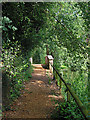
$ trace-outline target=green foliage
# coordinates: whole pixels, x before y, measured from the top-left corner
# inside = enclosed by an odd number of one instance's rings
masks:
[[[5,88],[7,90],[8,88],[8,91],[9,95],[8,93],[6,97],[6,94],[4,97],[5,100],[8,96],[9,101],[10,99],[9,103],[10,102],[16,99],[20,94],[20,90],[24,88],[24,81],[28,81],[30,77],[31,79],[32,75],[31,77],[32,69],[32,67],[30,63],[29,64],[29,60],[22,57],[22,54],[21,56],[17,56],[17,53],[15,57],[15,53],[13,58],[13,56],[10,52],[9,54],[10,50],[9,48],[9,50],[5,50],[5,53],[3,49],[3,53],[2,55],[4,59],[3,63],[4,67],[3,65],[2,69],[5,73],[5,75],[8,76],[8,80],[6,84],[6,82],[7,78],[6,80],[7,77],[4,79],[4,78],[2,79],[3,83],[3,89],[4,87],[3,91],[3,95],[6,93],[4,92]],[[8,107],[8,105],[4,103],[3,104],[4,107]],[[8,82],[9,84],[9,85],[7,84]]]
[[[2,117],[2,112],[0,108],[0,117]]]
[[[35,63],[40,64],[45,64],[45,60],[46,52],[45,44],[43,43],[42,42],[42,47],[40,46],[36,47],[32,53],[34,53],[32,55],[33,59],[33,63],[34,63],[37,64]]]
[[[85,106],[88,106],[87,102],[88,100],[87,101],[88,96],[87,98],[88,92],[87,84],[88,80],[87,82],[88,78],[88,77],[86,73],[84,72],[81,73],[77,71],[78,72],[73,72],[68,69],[68,71],[61,70],[63,75],[63,78],[66,82],[71,84],[71,87],[75,92],[78,96],[79,98]],[[62,82],[62,93],[65,97],[66,100],[67,98],[67,96],[65,92],[66,88],[64,84]],[[72,97],[71,96],[71,101],[73,101]]]
[[[28,54],[26,58],[25,54],[22,54],[21,46],[18,41],[19,40],[15,40],[14,42],[9,39],[10,35],[9,37],[9,28],[12,29],[12,33],[10,34],[14,35],[14,32],[13,31],[17,29],[11,24],[12,25],[8,25],[13,22],[7,17],[3,17],[3,25],[2,23],[4,34],[2,35],[6,35],[3,38],[2,55],[2,64],[3,62],[2,71],[3,71],[2,74],[3,78],[2,76],[3,97],[3,110],[8,110],[10,109],[10,105],[14,99],[15,100],[19,95],[20,97],[20,92],[24,87],[24,81],[28,81],[32,76],[31,75],[32,71],[32,67],[29,61],[29,59]],[[5,29],[6,27],[7,25],[7,29]]]
[[[53,45],[54,49],[52,50],[52,46],[51,48],[52,52],[53,52],[54,60],[54,64],[55,68],[59,71],[58,72],[62,74],[62,76],[67,83],[70,83],[72,88],[76,93],[82,102],[85,106],[88,106],[88,85],[87,87],[88,81],[88,71],[87,64],[86,64],[88,59],[87,55],[80,52],[81,53],[77,52],[74,53],[70,52],[69,52],[67,48],[62,46],[63,47],[59,47],[55,44]],[[67,96],[65,92],[66,88],[64,84],[62,82],[62,93],[65,98],[66,100],[67,98]],[[60,79],[58,76],[58,84],[59,86],[59,81]],[[73,102],[73,99],[72,100]]]
[[[31,50],[36,47],[37,47],[37,46],[42,40],[42,39],[39,33],[40,28],[42,28],[44,23],[46,22],[46,12],[45,12],[47,8],[48,7],[50,6],[49,3],[42,3],[44,2],[37,3],[33,2],[31,3],[23,2],[11,3],[5,2],[7,3],[3,3],[2,6],[3,11],[2,15],[3,17],[5,16],[9,18],[12,22],[13,26],[15,26],[17,29],[17,31],[15,31],[14,36],[19,42],[20,43],[21,43],[24,54],[28,49]],[[11,39],[11,41],[15,41],[11,38],[13,37],[11,32],[9,29],[9,39]],[[14,11],[13,13],[11,12]]]
[[[75,103],[69,103],[67,102],[61,103],[55,102],[59,104],[57,105],[55,110],[53,114],[50,116],[54,119],[59,119],[72,120],[72,119],[75,120],[85,120],[83,116]]]
[[[89,35],[89,6],[90,2],[84,2],[80,3],[72,2],[60,2],[52,3],[40,2],[36,3],[16,2],[18,3],[3,2],[2,5],[3,12],[2,15],[3,16],[2,21],[2,26],[0,26],[1,29],[2,27],[3,32],[2,37],[3,35],[3,52],[2,57],[3,57],[2,61],[4,65],[3,69],[7,72],[6,74],[9,78],[11,82],[12,89],[11,90],[11,97],[13,100],[16,96],[17,95],[21,94],[18,92],[21,87],[24,80],[28,80],[28,77],[32,77],[30,76],[28,67],[30,67],[30,74],[31,72],[31,65],[29,65],[29,59],[32,55],[34,57],[35,63],[45,63],[45,59],[44,59],[46,55],[45,46],[43,45],[48,44],[49,48],[49,54],[52,54],[54,58],[54,65],[56,69],[60,72],[62,72],[64,79],[68,81],[66,82],[71,82],[73,88],[79,96],[82,101],[85,102],[87,96],[85,95],[87,92],[87,76],[89,81],[89,67],[87,67],[87,63],[89,60],[89,42],[86,42],[86,38],[87,39]],[[65,73],[64,70],[68,71],[68,73]],[[60,69],[62,67],[63,71]]]
[[[41,63],[40,56],[40,50],[39,49],[37,50],[36,51],[33,57],[33,63],[36,64],[40,64]]]
[[[63,47],[59,48],[60,47],[56,47],[56,54],[55,52],[53,53],[54,57],[54,65],[56,69],[57,69],[59,73],[61,73],[64,80],[68,83],[70,83],[72,88],[78,96],[82,102],[85,106],[88,106],[88,85],[87,87],[88,81],[88,73],[86,64],[87,62],[87,56],[85,56],[85,55],[81,53],[77,53],[77,51],[73,56],[73,54],[68,52],[67,48]],[[62,93],[66,100],[67,98],[67,96],[65,92],[66,88],[63,82],[62,84]],[[58,84],[59,86],[59,81],[60,79],[58,76]],[[73,99],[72,100],[73,102]]]

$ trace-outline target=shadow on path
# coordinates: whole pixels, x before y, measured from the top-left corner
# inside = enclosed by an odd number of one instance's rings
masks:
[[[55,103],[54,100],[59,100],[61,102],[63,101],[63,97],[60,95],[58,94],[60,94],[58,89],[54,82],[51,84],[48,83],[48,82],[50,78],[48,78],[46,74],[47,74],[47,70],[42,68],[41,64],[33,64],[34,68],[34,72],[32,73],[32,77],[29,82],[25,84],[25,91],[24,89],[20,97],[18,99],[17,98],[13,104],[12,108],[12,112],[11,110],[6,112],[4,112],[4,115],[9,118],[50,118],[50,114],[51,114],[55,107]]]

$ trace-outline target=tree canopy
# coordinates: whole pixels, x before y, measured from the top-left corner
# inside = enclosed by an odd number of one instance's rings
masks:
[[[18,40],[25,49],[28,49],[36,47],[38,45],[43,42],[47,43],[49,39],[53,45],[53,40],[59,46],[64,46],[70,50],[73,51],[79,50],[76,48],[78,48],[82,50],[86,45],[86,39],[88,34],[89,33],[85,31],[88,31],[89,19],[88,15],[89,9],[89,3],[73,3],[75,2],[69,3],[58,2],[56,3],[48,3],[44,2],[38,3],[28,3],[22,2],[18,3],[3,3],[3,17],[5,16],[9,18],[12,22],[13,26],[14,26],[18,29],[13,33],[13,36],[9,26],[8,25],[9,29],[8,31],[9,37],[11,41],[15,41],[14,39]]]
[[[45,48],[47,44],[49,49],[49,54],[53,55],[54,59],[54,65],[59,72],[61,69],[60,67],[64,66],[72,71],[76,72],[75,75],[74,79],[72,81],[73,88],[75,89],[77,93],[80,96],[81,100],[83,95],[83,99],[84,103],[86,101],[86,97],[87,87],[86,88],[87,77],[87,75],[89,80],[90,68],[90,60],[89,62],[90,56],[89,54],[90,50],[90,39],[89,26],[90,28],[89,21],[89,10],[90,2],[3,2],[2,5],[2,24],[0,27],[3,30],[2,35],[2,61],[4,64],[4,71],[3,76],[7,74],[7,76],[3,78],[5,82],[7,77],[11,78],[10,79],[10,83],[11,87],[10,91],[11,97],[13,100],[17,93],[18,96],[21,93],[17,92],[21,89],[24,79],[28,80],[27,79],[27,77],[31,77],[27,68],[32,66],[29,62],[29,58],[33,55],[33,58],[37,58],[39,60],[33,60],[37,63],[44,63],[45,59],[46,52]],[[67,75],[68,82],[69,81],[70,83],[70,80]]]

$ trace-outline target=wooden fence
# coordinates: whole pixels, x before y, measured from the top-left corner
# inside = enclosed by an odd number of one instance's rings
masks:
[[[55,73],[55,77],[57,77],[57,74],[59,76],[60,80],[60,89],[61,91],[62,84],[61,83],[63,82],[67,89],[67,101],[71,102],[70,101],[70,97],[71,95],[77,104],[85,119],[88,120],[89,120],[88,113],[88,111],[82,103],[79,98],[75,93],[68,82],[67,84],[66,82],[61,76],[59,73],[52,64],[53,63],[49,62],[49,66],[51,66],[49,68],[53,71],[54,69]],[[53,70],[51,68],[52,66]]]

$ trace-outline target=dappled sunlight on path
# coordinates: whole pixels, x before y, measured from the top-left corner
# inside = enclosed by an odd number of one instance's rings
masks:
[[[42,68],[41,64],[33,64],[34,68],[34,72],[32,73],[32,77],[29,82],[25,84],[25,90],[23,90],[21,95],[14,103],[12,107],[13,110],[11,112],[11,110],[4,113],[9,118],[50,118],[50,114],[51,114],[55,107],[54,100],[59,100],[61,103],[63,100],[63,99],[59,92],[58,88],[57,87],[54,82],[51,84],[48,83],[49,79],[47,75],[45,74],[47,74],[47,70]]]

